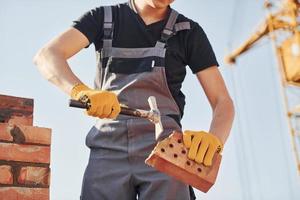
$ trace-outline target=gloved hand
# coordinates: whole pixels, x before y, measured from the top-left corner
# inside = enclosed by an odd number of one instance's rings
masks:
[[[86,110],[86,114],[92,116],[102,118],[108,118],[115,119],[118,115],[120,113],[121,109],[119,102],[116,95],[112,92],[107,91],[95,90],[88,88],[86,85],[82,84],[78,84],[73,87],[71,91],[71,98],[77,100],[79,100],[88,104],[88,109]]]
[[[219,139],[214,135],[203,131],[192,131],[186,130],[183,134],[183,140],[185,147],[189,148],[188,157],[189,159],[194,160],[198,163],[202,163],[206,166],[211,166],[212,164],[212,160],[216,152],[220,154],[223,148],[223,145]]]

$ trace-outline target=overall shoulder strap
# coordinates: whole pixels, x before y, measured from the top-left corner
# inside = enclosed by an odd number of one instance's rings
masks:
[[[165,43],[166,43],[168,39],[172,37],[175,33],[174,25],[175,25],[177,18],[179,14],[176,10],[172,9],[168,20],[166,25],[162,33],[161,37],[161,41]]]
[[[183,30],[187,30],[191,29],[191,27],[190,22],[182,22],[176,23],[179,13],[176,10],[172,9],[167,23],[162,33],[160,41],[157,42],[156,46],[161,48],[165,47],[165,45],[168,40],[169,39],[178,32]]]
[[[104,20],[103,29],[104,33],[103,42],[103,47],[110,47],[112,46],[113,32],[113,24],[112,11],[112,7],[110,6],[104,6]]]
[[[176,33],[183,30],[187,30],[191,29],[191,27],[190,22],[186,21],[188,22],[181,22],[177,23],[174,25],[174,29]]]

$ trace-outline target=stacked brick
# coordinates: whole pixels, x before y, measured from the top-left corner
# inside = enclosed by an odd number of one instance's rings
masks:
[[[38,127],[33,126],[33,100],[31,99],[0,95],[0,200],[49,200],[50,169],[50,155],[51,133],[51,129]]]

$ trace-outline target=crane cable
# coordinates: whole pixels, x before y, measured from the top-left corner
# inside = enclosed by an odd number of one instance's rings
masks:
[[[240,117],[240,115],[237,111],[236,115],[237,123],[236,122],[236,127],[238,134],[239,137],[241,141],[237,141],[238,138],[235,137],[235,146],[240,148],[235,151],[238,162],[238,166],[239,174],[241,185],[242,193],[241,191],[244,200],[251,200],[250,194],[248,189],[250,188],[249,177],[249,171],[247,165],[245,168],[243,167],[244,159],[246,158],[246,154],[244,148],[245,147],[244,142],[242,135],[243,129]],[[234,6],[232,18],[232,23],[229,30],[229,38],[227,46],[228,46],[228,50],[231,48],[233,31],[234,31],[235,21],[239,5],[240,5],[239,0],[235,0],[234,2]],[[237,85],[235,82],[234,71],[228,74],[230,74],[230,80],[232,87],[233,95],[233,100],[235,103],[236,110],[240,110],[238,102],[236,97],[238,96]]]
[[[246,147],[246,143],[248,140],[250,154],[249,152],[248,155],[249,159],[253,161],[247,164],[247,192],[250,188],[249,173],[250,164],[251,165],[251,169],[253,169],[254,173],[258,171],[258,166],[255,164],[257,159],[255,156],[257,154],[250,152],[255,149],[255,145],[253,143],[253,139],[249,138],[250,139],[245,139],[245,135],[243,134],[242,125],[241,125],[240,129],[241,131],[240,136],[241,134],[241,139],[243,143],[242,148]],[[237,85],[239,86],[240,95],[240,102],[245,102],[245,96],[244,91],[247,91],[243,88],[242,84],[237,84],[233,74],[232,77],[232,82],[233,86],[236,92],[237,90]],[[261,187],[260,188],[261,182],[259,175],[255,180],[257,184],[256,183],[256,188],[258,195],[256,195],[255,199],[262,199],[263,197]],[[246,106],[239,107],[239,103],[238,105],[237,103],[238,109],[241,113],[243,109],[245,113],[249,113]],[[246,115],[242,118],[246,118],[245,122],[246,121],[251,121],[247,119],[247,115]],[[247,156],[244,150],[243,154],[244,154],[243,158],[247,157]],[[239,124],[243,124],[239,116],[239,118]],[[249,193],[249,195],[248,195],[250,199],[254,199],[250,196],[253,194]],[[254,48],[262,45],[255,45],[253,46]],[[234,30],[232,26],[231,31],[233,31]],[[239,94],[235,94],[236,97]],[[227,46],[231,46],[230,44]],[[243,103],[240,105],[244,105]],[[232,44],[232,41],[228,41],[231,42]]]

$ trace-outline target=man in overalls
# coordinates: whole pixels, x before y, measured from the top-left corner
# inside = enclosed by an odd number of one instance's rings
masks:
[[[205,92],[213,110],[213,118],[209,132],[201,131],[183,131],[184,144],[189,149],[188,158],[210,167],[214,154],[221,151],[231,129],[234,113],[233,103],[228,93],[223,80],[217,68],[218,64],[210,44],[202,28],[195,22],[178,13],[169,6],[174,0],[133,0],[127,3],[96,8],[86,13],[74,23],[72,27],[54,39],[38,52],[34,60],[43,76],[56,85],[76,100],[89,100],[90,108],[86,111],[88,115],[99,118],[86,137],[86,145],[91,149],[89,162],[84,175],[81,194],[81,200],[133,200],[137,198],[143,200],[186,200],[194,198],[192,191],[188,186],[150,167],[145,165],[144,161],[156,144],[154,133],[154,126],[148,120],[139,118],[120,115],[120,103],[133,108],[149,110],[147,100],[149,96],[155,96],[162,116],[161,118],[164,129],[160,139],[167,137],[174,130],[182,131],[180,121],[183,115],[185,100],[181,87],[186,74],[187,64],[197,77]],[[95,89],[92,89],[81,82],[72,72],[66,60],[91,44],[95,45],[97,57],[97,71],[95,81]]]

